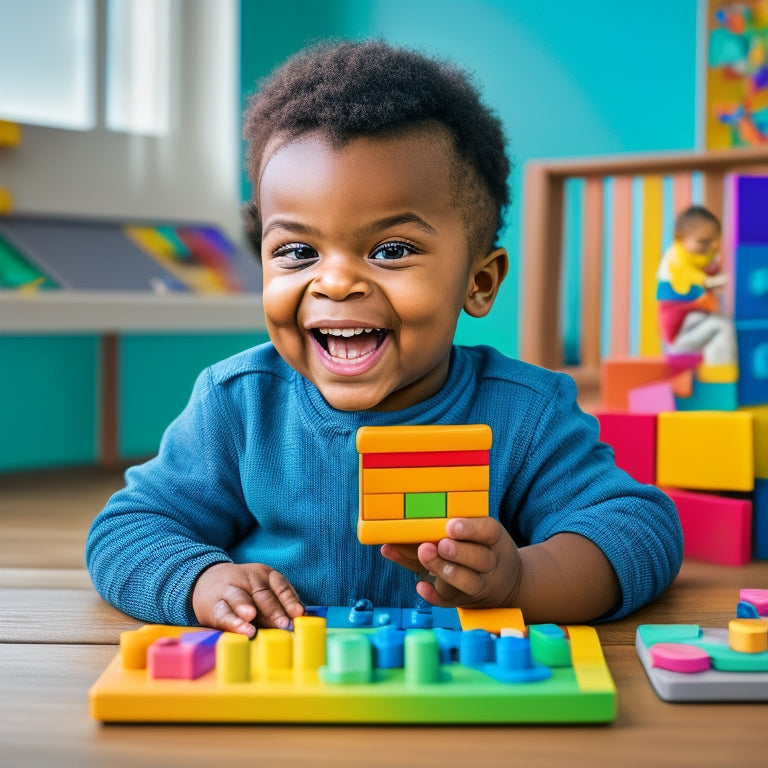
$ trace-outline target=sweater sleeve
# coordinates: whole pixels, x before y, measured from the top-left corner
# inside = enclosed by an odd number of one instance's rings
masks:
[[[655,598],[669,586],[677,574],[682,562],[683,541],[679,518],[672,501],[655,486],[640,484],[615,465],[612,448],[598,441],[598,424],[595,418],[582,412],[576,403],[576,388],[571,378],[559,375],[555,391],[538,419],[530,420],[534,425],[526,461],[515,485],[521,490],[515,505],[518,512],[516,526],[523,541],[534,545],[562,532],[578,533],[593,541],[605,554],[614,568],[621,590],[619,601],[601,620],[610,620],[625,616]]]
[[[225,414],[208,370],[198,378],[187,407],[165,432],[157,457],[126,472],[126,486],[111,497],[90,528],[86,548],[86,563],[95,587],[104,598],[121,610],[143,621],[179,625],[197,624],[191,604],[191,590],[200,572],[214,563],[231,561],[226,549],[255,524],[243,497],[238,477],[237,425]]]

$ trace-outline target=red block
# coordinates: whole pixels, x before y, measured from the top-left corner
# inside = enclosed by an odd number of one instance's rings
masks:
[[[615,456],[616,464],[639,482],[651,484],[655,483],[657,414],[639,414],[604,412],[599,411],[595,413],[600,425],[600,440],[612,446]]]
[[[741,566],[750,562],[751,553],[752,505],[750,501],[663,487],[664,491],[675,503],[680,518],[684,539],[684,556],[722,565]]]
[[[457,466],[483,466],[489,464],[490,450],[468,450],[466,451],[448,451],[373,453],[362,454],[363,468],[397,468],[420,467]]]

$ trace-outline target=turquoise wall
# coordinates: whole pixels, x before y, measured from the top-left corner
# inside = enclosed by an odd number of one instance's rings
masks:
[[[491,343],[514,357],[519,351],[519,301],[524,254],[519,251],[524,206],[521,198],[523,165],[529,159],[652,151],[687,150],[695,147],[696,103],[697,0],[646,0],[642,3],[614,3],[603,0],[547,0],[378,0],[337,2],[318,0],[265,5],[257,0],[242,0],[242,82],[244,95],[283,58],[309,42],[326,37],[378,37],[450,58],[473,72],[486,100],[496,109],[505,126],[516,167],[511,179],[514,199],[503,240],[512,257],[512,269],[491,316],[482,320],[462,318],[456,339],[462,343]],[[244,181],[244,198],[249,191]]]

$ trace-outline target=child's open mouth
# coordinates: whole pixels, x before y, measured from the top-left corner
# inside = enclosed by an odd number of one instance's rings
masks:
[[[385,339],[388,333],[387,329],[354,327],[356,328],[311,328],[312,335],[331,357],[342,360],[355,360],[370,354],[377,350]]]

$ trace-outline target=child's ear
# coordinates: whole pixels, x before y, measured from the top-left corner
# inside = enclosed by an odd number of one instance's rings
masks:
[[[484,317],[490,311],[497,295],[498,290],[508,271],[509,263],[507,251],[503,248],[498,248],[473,265],[470,285],[464,305],[464,310],[472,317]]]

